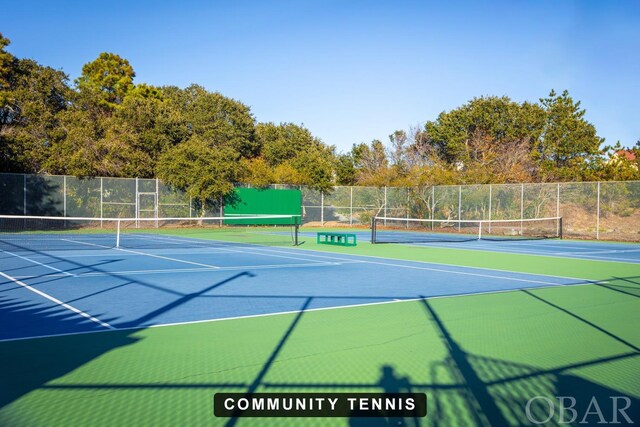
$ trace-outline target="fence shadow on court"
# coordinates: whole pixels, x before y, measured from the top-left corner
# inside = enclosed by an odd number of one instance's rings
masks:
[[[52,380],[61,377],[111,350],[133,344],[139,340],[130,336],[132,331],[113,331],[107,334],[73,335],[52,339],[44,338],[0,343],[0,358],[3,372],[0,381],[0,409],[24,395],[43,386]],[[99,329],[92,326],[90,321],[64,308],[55,308],[34,303],[27,303],[2,295],[0,299],[0,325],[9,325],[19,329],[23,324],[41,324],[43,332],[53,334],[68,330],[88,331]],[[0,424],[11,425],[10,423],[4,424],[0,414]]]

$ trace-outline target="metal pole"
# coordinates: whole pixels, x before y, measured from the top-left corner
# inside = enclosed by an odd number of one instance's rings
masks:
[[[353,223],[353,186],[350,186],[350,225],[354,224]]]
[[[596,240],[599,240],[599,233],[600,213],[600,182],[598,182],[597,185],[597,206],[596,227]]]
[[[321,191],[321,226],[324,226],[324,191]]]
[[[100,214],[101,222],[100,220],[101,228],[103,227],[103,219],[102,221],[103,215],[103,179],[101,176],[100,181]]]
[[[388,216],[387,213],[387,188],[385,185],[384,190],[384,217],[385,217],[384,221],[384,225],[388,224],[387,223],[386,217]]]
[[[463,186],[459,185],[458,210],[458,219],[459,221],[462,219],[461,217],[461,213],[462,193],[462,187]],[[458,222],[458,231],[461,231],[461,222]]]
[[[159,209],[159,182],[157,178],[154,180],[156,181],[155,198],[154,214],[155,220],[155,228],[159,227],[158,217]]]
[[[408,186],[407,188],[407,197],[406,216],[407,220],[406,225],[407,230],[409,227],[410,210],[411,196],[410,188]]]
[[[139,194],[138,196],[139,190],[139,184],[137,176],[135,179],[135,212],[136,224],[136,228],[139,228],[139,220],[138,222],[139,214]]]
[[[557,193],[556,212],[556,217],[560,218],[560,183],[557,183]],[[558,221],[557,226],[557,235],[559,235],[561,230],[561,221]]]
[[[431,220],[431,229],[432,231],[434,227],[433,218],[434,220],[435,201],[435,186],[432,186],[431,208],[430,212]]]
[[[23,215],[27,215],[27,175],[23,173]]]
[[[524,218],[524,183],[522,183],[521,186],[521,216],[520,214],[521,220],[521,229],[520,231],[522,236],[523,230],[523,221],[522,221]]]
[[[67,217],[67,203],[66,192],[67,194],[66,187],[66,176],[67,175],[63,176],[63,216]]]
[[[488,226],[488,232],[491,233],[491,229],[492,209],[492,186],[490,183],[489,188],[489,196],[488,213],[488,217],[489,221]]]

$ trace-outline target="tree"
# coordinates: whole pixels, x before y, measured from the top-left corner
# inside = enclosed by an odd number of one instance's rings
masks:
[[[274,169],[269,166],[263,158],[259,157],[260,158],[248,159],[243,159],[242,163],[244,174],[242,178],[244,182],[258,188],[264,188],[274,183],[285,183],[276,178],[275,179]]]
[[[334,147],[320,146],[315,149],[306,150],[302,152],[291,161],[291,165],[299,173],[301,178],[299,184],[305,185],[316,190],[329,192],[333,189],[334,151]]]
[[[8,86],[8,78],[14,58],[13,55],[6,51],[5,48],[10,44],[10,40],[6,38],[0,32],[0,90],[1,90]]]
[[[283,123],[276,125],[273,123],[259,123],[256,128],[256,135],[263,157],[270,166],[274,167],[280,164],[291,160],[295,158],[305,151],[317,151],[322,149],[323,145],[321,141],[313,136],[309,130],[304,127],[289,123]]]
[[[345,154],[341,154],[337,156],[335,167],[336,179],[336,184],[339,185],[350,186],[356,184],[356,168],[353,157],[350,153]]]
[[[169,87],[163,88],[163,93],[169,103],[176,111],[180,111],[183,123],[187,131],[187,137],[198,136],[208,141],[215,146],[220,147],[224,146],[229,147],[238,152],[244,158],[255,158],[259,152],[259,144],[256,140],[255,131],[255,120],[251,113],[250,108],[240,102],[224,96],[219,93],[212,93],[197,85],[192,85],[184,89]]]
[[[357,172],[357,176],[356,180],[359,185],[386,186],[391,184],[393,177],[393,171],[390,170],[389,163],[384,145],[379,140],[375,140],[369,145],[362,143],[353,145],[351,153]]]
[[[0,137],[3,141],[0,157],[3,171],[42,173],[48,172],[46,165],[51,149],[64,136],[60,124],[61,113],[67,110],[72,93],[68,86],[68,77],[60,71],[40,65],[34,61],[26,59],[15,59],[5,77],[8,83],[0,113]]]
[[[305,185],[318,190],[329,191],[333,185],[333,174],[335,159],[334,147],[329,147],[313,136],[309,130],[304,127],[290,123],[282,123],[278,125],[271,123],[259,123],[256,128],[256,134],[258,143],[261,148],[261,154],[266,164],[274,170],[274,177],[278,183]]]
[[[460,108],[447,112],[441,113],[436,121],[430,121],[426,123],[422,142],[433,147],[433,154],[444,161],[452,165],[460,164],[465,165],[478,160],[484,154],[471,144],[473,138],[480,135],[492,141],[496,148],[516,142],[527,145],[530,149],[542,133],[544,122],[543,110],[538,106],[528,103],[519,104],[512,101],[507,97],[482,97],[474,99]]]
[[[640,141],[638,141],[635,147],[628,149],[624,148],[619,141],[613,146],[605,147],[607,158],[599,161],[598,180],[614,180],[618,181],[635,180],[640,180]]]
[[[234,184],[242,174],[239,153],[229,147],[216,147],[213,143],[195,135],[187,141],[170,148],[160,156],[157,167],[157,176],[166,183],[186,192],[190,196],[199,201],[202,208],[201,214],[204,215],[206,203],[214,203],[233,192]]]
[[[133,81],[135,74],[133,68],[127,60],[115,54],[112,53],[102,52],[97,59],[83,66],[81,76],[75,81],[80,91],[95,96],[100,106],[109,110],[114,108],[121,104],[128,92],[133,89]]]
[[[539,161],[543,179],[579,180],[585,178],[600,154],[600,146],[605,140],[597,136],[595,127],[585,119],[585,110],[580,108],[580,102],[574,102],[566,90],[559,96],[552,90],[547,98],[542,98],[540,101],[545,112],[545,122],[540,141],[535,151],[536,157]]]

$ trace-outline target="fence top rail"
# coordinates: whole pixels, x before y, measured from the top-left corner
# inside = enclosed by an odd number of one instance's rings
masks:
[[[397,188],[401,189],[418,188],[445,187],[464,187],[510,185],[551,185],[586,184],[609,183],[640,184],[640,180],[623,181],[617,180],[615,181],[587,181],[545,182],[506,183],[467,184],[453,184],[439,185],[431,184],[419,186],[409,186],[405,187],[391,186],[382,186],[378,187],[374,186],[334,186],[334,188],[373,188],[377,189],[390,188]],[[76,178],[82,180],[105,179],[132,180],[145,180],[147,181],[156,180],[163,182],[157,178],[117,177],[85,176],[84,177],[69,175],[37,174],[1,172],[0,175],[20,175],[46,177],[67,177]],[[268,186],[283,186],[305,188],[305,186],[292,184],[283,184],[273,183]],[[250,186],[250,184],[240,183],[234,183],[235,186]]]
[[[187,221],[210,220],[231,220],[254,219],[280,219],[296,217],[300,217],[301,215],[258,214],[240,214],[238,215],[230,215],[219,217],[155,217],[151,218],[137,217],[139,218],[131,217],[122,218],[114,217],[80,217],[58,216],[39,216],[17,215],[0,215],[0,219],[31,220],[75,221],[112,221],[121,221],[125,222],[130,221]]]

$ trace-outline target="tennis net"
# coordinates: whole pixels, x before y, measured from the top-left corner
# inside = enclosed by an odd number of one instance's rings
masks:
[[[371,243],[410,243],[433,242],[457,242],[462,241],[485,240],[513,241],[552,238],[562,238],[562,217],[527,219],[501,220],[439,220],[404,218],[374,217],[372,221],[371,236]]]
[[[252,215],[217,217],[185,218],[95,218],[73,217],[19,216],[0,215],[0,250],[12,252],[19,251],[80,250],[122,248],[176,248],[250,244],[254,245],[279,246],[298,245],[300,216],[294,215]]]

